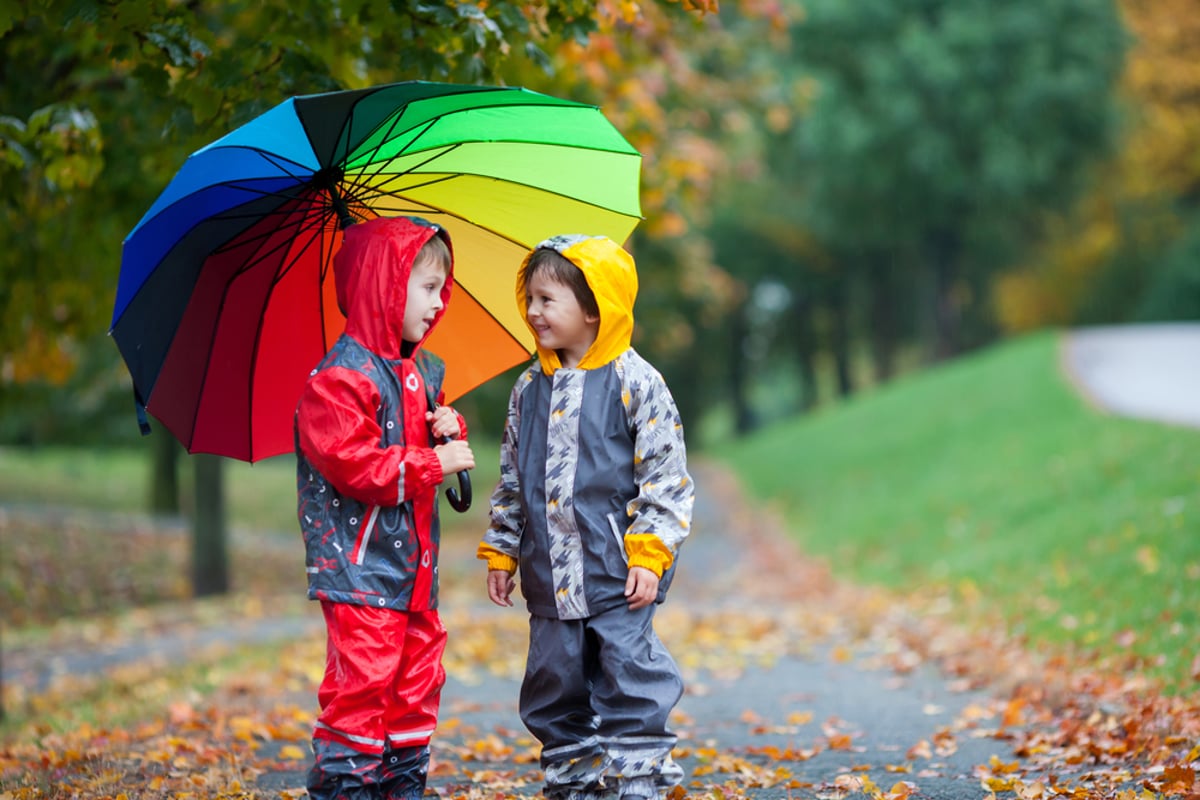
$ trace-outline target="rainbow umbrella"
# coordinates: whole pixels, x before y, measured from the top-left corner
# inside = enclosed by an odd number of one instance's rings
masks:
[[[417,215],[447,228],[455,249],[455,284],[449,310],[425,346],[447,362],[446,397],[450,401],[532,355],[535,344],[517,310],[514,295],[515,273],[528,249],[551,235],[573,232],[603,234],[622,243],[638,224],[640,156],[596,107],[517,88],[410,82],[292,98],[192,154],[124,242],[111,333],[131,374],[143,423],[147,409],[189,449],[253,461],[291,451],[293,414],[306,377],[341,332],[345,323],[336,303],[332,266],[344,224],[376,216]]]

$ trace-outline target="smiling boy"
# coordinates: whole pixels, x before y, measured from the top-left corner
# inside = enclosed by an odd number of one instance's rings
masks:
[[[626,800],[658,798],[682,781],[683,772],[670,757],[676,738],[665,725],[684,688],[678,668],[653,629],[654,606],[665,599],[679,548],[689,531],[694,493],[678,411],[661,375],[630,346],[638,277],[630,254],[606,237],[568,235],[543,241],[526,259],[518,280],[518,303],[537,342],[538,362],[520,376],[511,394],[501,448],[501,478],[491,498],[491,522],[477,553],[488,564],[488,597],[498,605],[511,607],[517,569],[530,615],[530,643],[520,701],[521,719],[541,743],[546,797],[550,800],[579,800],[613,794]]]

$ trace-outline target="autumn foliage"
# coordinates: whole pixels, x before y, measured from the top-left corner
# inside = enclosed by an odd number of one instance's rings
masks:
[[[1029,259],[1025,267],[999,280],[997,297],[1000,319],[1009,330],[1022,331],[1048,325],[1074,322],[1099,273],[1122,248],[1134,251],[1155,250],[1183,234],[1180,208],[1194,207],[1200,184],[1200,70],[1195,54],[1200,50],[1200,3],[1190,0],[1147,3],[1125,0],[1119,4],[1131,39],[1121,89],[1124,112],[1124,136],[1112,159],[1097,173],[1094,186],[1067,215],[1046,221],[1050,236],[1044,246]]]
[[[1034,653],[985,624],[969,630],[951,622],[945,597],[906,597],[836,581],[823,564],[797,554],[771,515],[746,505],[731,484],[704,466],[702,477],[721,513],[715,554],[694,553],[693,567],[711,557],[723,567],[715,573],[681,574],[655,624],[684,671],[688,694],[671,720],[681,738],[675,754],[689,776],[672,800],[772,797],[903,800],[952,784],[959,796],[1128,800],[1196,797],[1195,763],[1200,757],[1200,707],[1195,696],[1165,696],[1134,673],[1122,674],[1076,658]],[[310,635],[242,653],[215,650],[171,669],[152,657],[107,672],[101,686],[80,676],[64,676],[43,691],[21,696],[22,718],[7,724],[0,742],[0,796],[7,800],[146,798],[301,798],[324,650],[317,618]],[[451,636],[444,664],[458,687],[446,698],[433,752],[431,787],[440,797],[495,800],[536,795],[539,787],[538,748],[515,717],[515,695],[523,669],[527,624],[521,613],[490,614],[480,609],[481,578],[466,537],[455,537],[443,547],[443,614]],[[767,679],[780,664],[806,664],[851,677],[853,686],[879,682],[895,691],[930,680],[941,686],[917,713],[929,720],[923,733],[897,747],[871,749],[886,734],[874,719],[813,711],[821,701],[813,685],[794,683],[763,705],[738,704],[746,688]],[[245,596],[224,606],[225,619],[172,618],[175,633],[227,624],[234,616],[262,614],[262,605]],[[141,623],[105,628],[107,648],[143,641],[154,654],[151,614]],[[982,741],[991,755],[968,756]],[[78,650],[78,638],[57,645]]]

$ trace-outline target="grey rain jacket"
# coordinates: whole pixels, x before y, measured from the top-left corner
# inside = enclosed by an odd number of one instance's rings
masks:
[[[623,593],[630,566],[645,566],[660,575],[659,603],[669,588],[679,547],[689,533],[695,489],[687,468],[683,432],[677,408],[662,376],[629,345],[637,281],[631,257],[605,237],[559,237],[541,245],[554,247],[583,270],[600,306],[600,330],[596,341],[576,369],[563,368],[554,353],[539,350],[539,360],[519,377],[511,394],[501,446],[501,477],[491,499],[491,522],[477,553],[493,569],[520,570],[520,584],[530,612],[543,618],[582,619],[628,603]]]

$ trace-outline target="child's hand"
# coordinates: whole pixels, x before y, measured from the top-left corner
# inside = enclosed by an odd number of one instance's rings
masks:
[[[439,406],[435,411],[426,413],[426,420],[435,439],[439,441],[444,438],[457,438],[460,433],[460,428],[457,415],[452,408],[445,406]]]
[[[653,571],[643,567],[630,567],[624,594],[629,600],[629,609],[633,611],[646,607],[656,600],[660,578]]]
[[[473,453],[468,443],[461,440],[454,440],[449,442],[435,446],[434,450],[442,467],[443,476],[450,476],[462,470],[469,470],[475,468],[475,461]]]
[[[509,607],[514,606],[510,596],[515,587],[515,582],[510,572],[500,569],[495,569],[488,572],[487,580],[488,596],[496,605]]]

